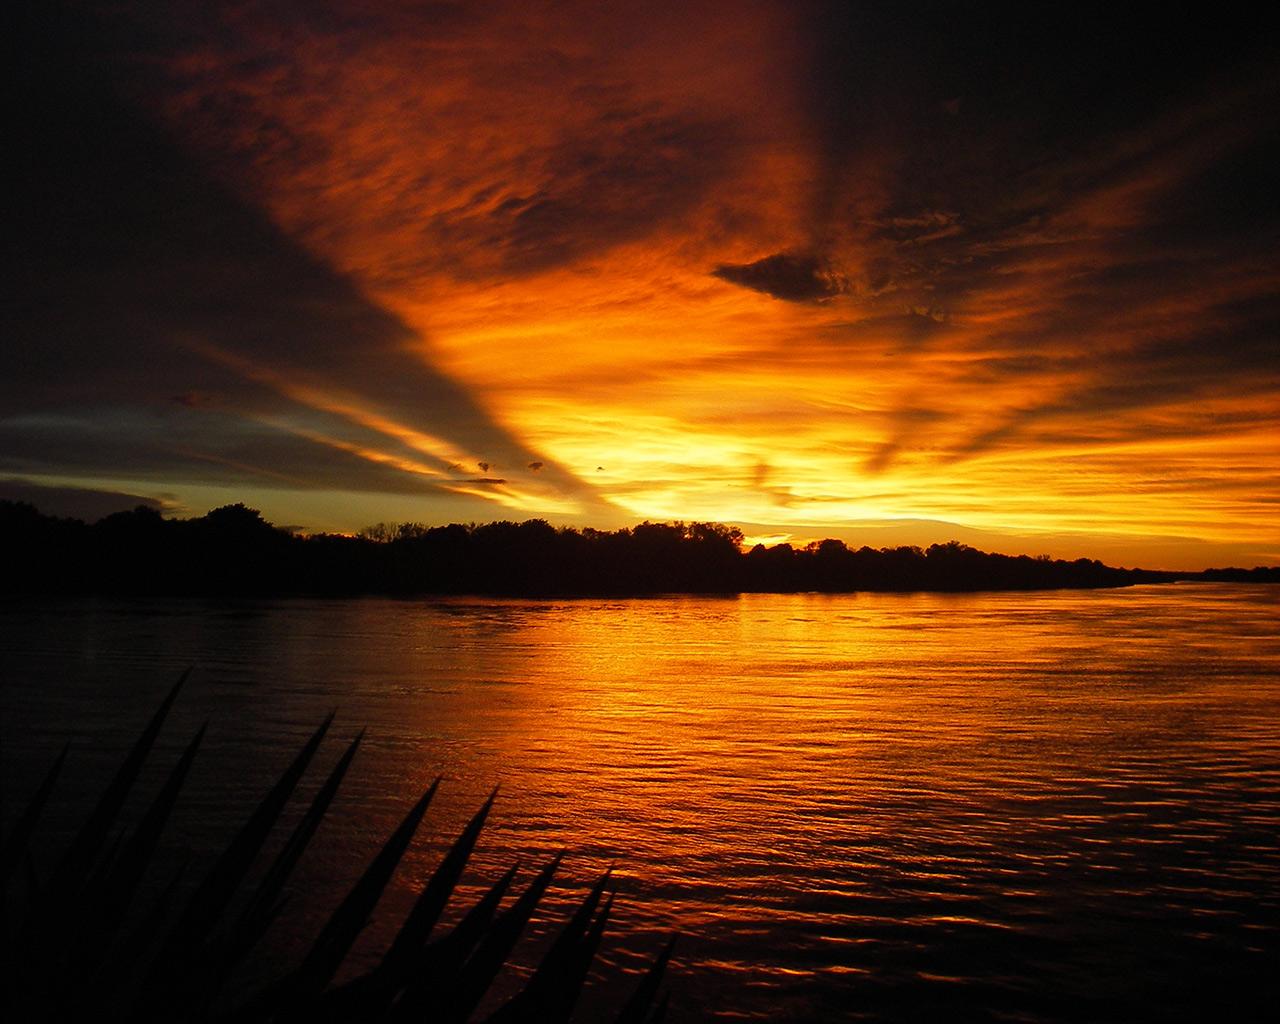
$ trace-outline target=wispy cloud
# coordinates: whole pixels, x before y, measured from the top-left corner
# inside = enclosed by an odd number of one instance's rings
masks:
[[[626,516],[716,518],[760,524],[776,535],[875,519],[949,521],[973,529],[1214,539],[1275,550],[1278,285],[1273,184],[1277,75],[1265,52],[1207,18],[1152,25],[976,10],[887,13],[873,6],[696,3],[644,14],[600,4],[401,5],[212,6],[190,2],[166,11],[144,4],[111,5],[87,61],[142,117],[63,77],[71,60],[40,71],[49,122],[33,158],[47,173],[23,229],[34,240],[19,279],[18,327],[28,343],[0,381],[5,472],[120,471],[266,480],[301,488],[454,496],[609,525]],[[100,436],[23,417],[95,411]],[[58,239],[90,239],[79,253]]]

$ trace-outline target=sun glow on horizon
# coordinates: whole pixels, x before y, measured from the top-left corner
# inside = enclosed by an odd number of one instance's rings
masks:
[[[220,386],[203,389],[172,369],[141,385],[81,384],[69,393],[119,433],[119,445],[93,463],[84,425],[7,421],[34,449],[45,436],[52,456],[19,454],[9,463],[30,479],[165,481],[184,494],[278,489],[325,526],[350,530],[380,494],[401,518],[475,518],[476,510],[609,528],[644,519],[742,523],[752,537],[810,537],[889,529],[925,540],[944,527],[1068,553],[1122,553],[1125,560],[1259,558],[1279,550],[1280,396],[1272,308],[1280,271],[1231,202],[1230,167],[1255,159],[1275,84],[1244,66],[1111,118],[1055,120],[973,66],[881,65],[866,45],[900,46],[869,14],[867,42],[827,31],[793,5],[696,3],[634,17],[592,4],[544,8],[504,2],[446,16],[371,3],[363,23],[237,7],[209,13],[209,29],[178,38],[144,5],[123,5],[138,46],[102,58],[120,73],[120,93],[172,138],[209,187],[221,220],[255,219],[246,253],[288,258],[312,286],[281,314],[245,265],[224,272],[250,299],[239,310],[218,306],[216,256],[190,257],[197,283],[175,317],[215,311],[188,329],[151,315],[163,286],[144,285],[144,311],[121,314],[129,337],[140,322]]]

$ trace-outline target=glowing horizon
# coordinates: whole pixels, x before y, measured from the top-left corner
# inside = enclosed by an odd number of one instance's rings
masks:
[[[638,18],[600,5],[531,10],[514,3],[420,14],[375,2],[355,19],[231,8],[205,14],[185,33],[138,5],[114,16],[134,43],[94,56],[121,101],[144,117],[242,218],[253,218],[254,258],[278,245],[308,282],[281,312],[255,290],[249,327],[225,325],[241,307],[214,298],[155,314],[142,266],[116,271],[102,288],[149,326],[148,343],[184,362],[75,380],[51,377],[5,408],[1,473],[30,483],[139,492],[181,510],[245,499],[279,522],[343,530],[379,519],[437,521],[516,517],[609,528],[643,519],[728,522],[757,537],[959,539],[990,548],[1179,568],[1280,561],[1280,389],[1273,313],[1280,280],[1264,229],[1231,204],[1233,167],[1256,163],[1277,82],[1251,62],[1207,62],[1185,87],[1154,103],[1118,70],[1115,96],[1094,101],[1097,124],[1058,126],[1056,93],[1081,84],[1045,71],[1043,110],[951,56],[941,29],[930,45],[956,66],[937,73],[872,17],[825,32],[808,7],[700,4]],[[259,286],[232,246],[211,247],[212,279],[238,296]],[[83,454],[90,429],[119,440],[95,458]]]

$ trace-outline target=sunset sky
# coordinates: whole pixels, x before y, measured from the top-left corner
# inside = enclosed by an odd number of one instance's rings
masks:
[[[1112,6],[983,4],[211,2],[32,4],[22,24],[12,156],[22,179],[7,226],[11,290],[0,362],[0,494],[80,515],[149,500],[182,516],[243,500],[280,525],[347,531],[378,520],[457,521],[533,518],[606,529],[646,520],[722,520],[770,542],[835,536],[875,546],[958,539],[982,548],[1176,568],[1280,562],[1280,79],[1275,27],[1217,4],[1175,21],[1116,21]]]

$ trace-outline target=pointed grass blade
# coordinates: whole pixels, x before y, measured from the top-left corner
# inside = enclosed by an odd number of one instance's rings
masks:
[[[50,878],[49,889],[65,898],[78,889],[98,855],[173,704],[192,671],[189,667],[180,676],[141,733],[92,812]]]
[[[473,851],[479,835],[499,791],[495,789],[464,829],[447,853],[420,894],[388,953],[387,961],[389,965],[423,947],[445,906]]]
[[[69,741],[62,749],[14,825],[12,830],[0,846],[0,891],[6,886],[17,867],[22,862],[23,856],[41,814],[53,790],[65,762],[70,746]]]
[[[392,1024],[414,1024],[425,1019],[438,1017],[437,1008],[456,985],[459,972],[474,948],[480,942],[497,913],[501,901],[517,875],[520,865],[518,860],[464,915],[457,925],[444,938],[429,944],[418,958],[418,965],[400,999],[390,1010],[387,1019]]]
[[[594,920],[585,938],[574,947],[566,965],[550,987],[544,1002],[544,1009],[538,1017],[539,1021],[568,1022],[583,986],[590,967],[599,949],[613,906],[614,898],[611,894]]]
[[[645,1024],[663,1024],[666,1018],[668,1011],[670,999],[670,990],[664,990],[656,1006],[653,1011],[646,1020]]]
[[[554,976],[572,956],[574,950],[586,932],[598,905],[612,876],[613,866],[606,870],[595,884],[544,958],[542,963],[530,983],[537,981],[539,975]]]
[[[665,996],[656,1009],[661,1011],[655,1018],[650,1012],[678,938],[678,934],[673,934],[663,949],[654,961],[618,1016],[616,1024],[645,1024],[646,1020],[660,1020],[665,1014]]]
[[[600,878],[586,896],[545,955],[523,990],[515,996],[489,1018],[490,1024],[512,1024],[517,1021],[559,1019],[562,1015],[559,1008],[567,1003],[571,1007],[580,985],[577,968],[592,919],[612,874],[612,866]]]
[[[111,869],[98,896],[98,925],[107,933],[113,932],[128,909],[135,891],[152,858],[207,729],[207,721],[201,727],[184,751]]]
[[[334,975],[359,933],[365,926],[377,902],[408,847],[440,783],[438,777],[414,805],[326,924],[295,977],[293,988],[299,994],[314,995],[319,993]]]
[[[94,895],[100,892],[115,863],[125,840],[125,828],[121,827],[107,848],[105,853],[99,855],[83,885],[80,897],[86,901],[91,901]]]
[[[334,719],[335,713],[331,712],[308,740],[217,861],[194,894],[183,913],[175,932],[175,939],[184,943],[201,937],[216,920],[239,887],[323,739]]]
[[[442,939],[427,946],[423,959],[426,963],[456,969],[460,968],[481,940],[497,915],[500,904],[517,876],[521,865],[517,860],[463,916],[457,925]]]
[[[205,722],[188,744],[131,836],[117,856],[112,857],[102,879],[85,894],[87,907],[81,927],[75,963],[79,972],[85,972],[109,959],[112,953],[110,942],[131,907],[134,894],[155,852],[178,797],[209,724]]]
[[[178,694],[190,674],[190,668],[181,675],[139,735],[86,820],[55,867],[37,898],[30,903],[19,949],[21,982],[28,993],[42,992],[50,999],[59,999],[68,992],[60,977],[78,951],[85,910],[86,884],[96,876],[103,876],[109,861],[100,857],[105,843]]]
[[[137,1015],[144,1020],[158,1019],[172,1013],[173,998],[178,994],[194,999],[212,995],[208,987],[222,980],[221,957],[212,957],[201,947],[241,884],[334,719],[335,711],[327,717],[304,745],[212,867],[189,900],[162,946],[143,987],[143,1001],[137,1008]]]
[[[241,915],[224,949],[224,970],[234,966],[263,935],[278,912],[281,892],[316,832],[336,794],[364,737],[362,729],[342,755],[313,799],[307,811],[261,881],[250,902]]]
[[[177,891],[186,872],[189,862],[185,857],[178,865],[163,889],[140,921],[110,946],[107,957],[99,966],[95,976],[86,986],[97,996],[106,997],[137,982],[139,971],[146,957],[159,939]]]
[[[512,906],[501,913],[479,946],[463,967],[455,992],[447,1007],[442,1007],[439,1020],[462,1022],[470,1017],[506,961],[550,883],[563,857],[563,853],[558,853],[539,873]]]
[[[409,983],[422,966],[422,950],[468,861],[497,793],[496,788],[447,852],[419,895],[391,947],[375,969],[351,985],[343,997],[348,1008],[347,1017],[353,1012],[350,1008],[358,1004],[365,1018],[376,1018],[385,1012],[398,992]]]

